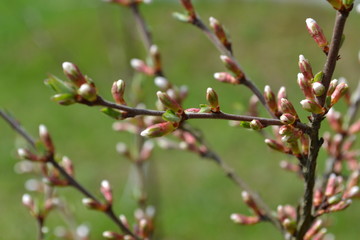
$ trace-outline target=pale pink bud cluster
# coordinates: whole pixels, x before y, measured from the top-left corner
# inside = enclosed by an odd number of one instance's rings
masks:
[[[133,69],[139,72],[149,76],[153,76],[155,73],[154,69],[150,66],[146,64],[143,60],[137,59],[132,59],[130,63]]]
[[[78,67],[78,66],[73,63],[69,62],[64,62],[62,65],[63,70],[65,75],[78,87],[80,87],[82,84],[87,83],[87,82],[84,75],[83,75]]]
[[[159,137],[163,136],[172,132],[176,129],[175,124],[176,123],[168,122],[162,122],[164,123],[160,123],[153,125],[152,125],[147,128],[140,133],[141,136],[146,137],[152,138],[155,137]]]
[[[214,76],[215,79],[221,82],[228,83],[236,85],[241,83],[241,81],[230,74],[226,72],[217,72],[219,73],[215,73]]]
[[[107,204],[112,205],[113,200],[113,196],[111,187],[109,181],[105,180],[104,179],[101,183],[101,185],[100,190],[105,199]]]

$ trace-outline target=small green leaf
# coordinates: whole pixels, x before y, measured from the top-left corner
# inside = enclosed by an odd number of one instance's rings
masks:
[[[177,115],[171,110],[167,110],[162,116],[162,117],[165,121],[176,122],[180,122],[181,118]]]
[[[60,79],[53,75],[50,75],[44,82],[46,86],[50,87],[52,89],[57,93],[67,93],[75,95],[76,94],[76,90],[73,85]]]
[[[70,105],[76,103],[75,96],[75,95],[68,93],[59,93],[61,94],[57,94],[51,97],[51,101],[52,100],[62,105]]]
[[[199,113],[210,113],[211,111],[211,107],[205,104],[200,104],[200,109]]]
[[[102,108],[100,111],[114,119],[119,120],[124,119],[123,114],[120,112],[111,108]]]
[[[239,127],[240,126],[246,128],[251,128],[250,123],[251,122],[244,121],[240,121]]]
[[[324,74],[322,71],[318,72],[314,77],[313,82],[321,82]]]

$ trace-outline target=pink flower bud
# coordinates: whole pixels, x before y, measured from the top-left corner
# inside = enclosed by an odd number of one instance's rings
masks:
[[[351,199],[347,199],[347,200],[340,201],[340,202],[336,204],[329,207],[328,210],[329,212],[333,212],[340,211],[345,209],[351,205],[352,201]]]
[[[298,117],[298,116],[295,109],[292,104],[288,99],[284,98],[283,98],[280,100],[281,104],[281,111],[284,113],[288,113],[296,117],[297,119]]]
[[[123,97],[124,95],[125,90],[125,86],[126,86],[124,81],[120,79],[120,80],[114,82],[112,86],[111,91],[113,98],[117,104],[121,104],[126,105],[126,103]]]
[[[325,191],[325,196],[328,197],[329,197],[335,194],[336,186],[336,176],[333,172],[329,177],[327,183]]]
[[[280,121],[284,124],[288,125],[289,124],[293,124],[295,122],[296,118],[296,117],[288,113],[284,113],[284,114],[280,116]]]
[[[306,22],[307,28],[312,38],[313,38],[320,48],[322,48],[324,52],[328,52],[328,42],[321,28],[314,19],[308,18],[307,17]]]
[[[335,90],[337,86],[339,81],[336,79],[334,79],[330,82],[329,87],[327,92],[327,96],[331,96],[332,94]]]
[[[260,222],[260,220],[261,220],[259,216],[247,216],[239,214],[231,214],[230,219],[235,223],[243,225],[253,225]]]
[[[239,79],[238,79],[234,77],[230,74],[226,72],[217,72],[219,73],[215,73],[214,76],[215,79],[221,82],[228,83],[236,85],[236,84],[240,84],[240,83]]]
[[[250,124],[250,128],[252,128],[252,129],[257,131],[263,129],[261,128],[265,128],[264,127],[260,121],[259,120],[255,120],[255,119],[251,121]]]
[[[110,231],[107,231],[103,232],[102,236],[106,239],[117,240],[123,240],[124,238],[124,236],[115,232]]]
[[[323,193],[321,189],[315,189],[313,199],[313,205],[316,207],[320,206],[320,205],[322,202],[323,197]]]
[[[281,110],[281,100],[282,98],[286,98],[287,100],[287,96],[286,89],[283,85],[282,88],[281,86],[277,94],[277,101],[278,109]]]
[[[83,205],[90,209],[102,211],[105,211],[106,210],[108,206],[100,203],[95,200],[91,198],[83,198],[82,201]]]
[[[359,132],[360,132],[360,120],[357,121],[350,126],[348,131],[350,135],[355,134]]]
[[[172,122],[162,122],[164,123],[160,123],[150,126],[141,132],[140,135],[144,137],[150,137],[148,138],[156,137],[160,137],[170,133],[174,131],[176,128]]]
[[[133,69],[135,69],[137,71],[149,76],[153,76],[154,74],[154,69],[146,64],[145,62],[139,59],[132,59],[130,63]]]
[[[325,92],[325,86],[320,82],[315,82],[312,84],[312,88],[314,95],[315,93],[315,96],[319,97],[323,95]]]
[[[190,16],[194,18],[196,17],[195,9],[192,4],[191,0],[181,0],[181,2],[183,6],[187,11],[189,15]]]
[[[40,125],[39,128],[39,135],[41,140],[45,146],[47,150],[51,153],[54,153],[55,151],[55,149],[51,138],[45,125]]]
[[[360,187],[358,186],[354,186],[349,189],[347,190],[346,191],[343,196],[344,199],[348,198],[352,198],[356,197],[359,198],[360,196]]]
[[[27,149],[21,148],[20,147],[17,151],[18,155],[21,159],[26,159],[32,161],[39,161],[40,159],[39,157]]]
[[[348,179],[346,189],[349,189],[353,187],[353,186],[357,186],[359,184],[360,174],[360,170],[356,170],[352,172]]]
[[[22,204],[30,210],[30,212],[34,212],[35,206],[35,204],[33,198],[32,199],[31,195],[27,194],[24,194],[22,197]]]
[[[317,219],[306,233],[304,237],[304,240],[311,240],[313,236],[317,233],[318,233],[321,228],[323,224],[323,221],[321,219]]]
[[[348,89],[348,85],[347,84],[343,82],[343,83],[338,84],[335,89],[331,96],[331,106],[332,106],[337,103],[342,96],[346,93]]]
[[[286,152],[286,150],[283,144],[276,141],[277,140],[269,139],[265,139],[265,143],[271,148],[277,151],[282,152]]]
[[[311,66],[308,60],[302,55],[300,55],[298,64],[299,64],[300,71],[304,76],[306,80],[310,81],[314,77]]]
[[[207,88],[206,98],[211,108],[211,111],[214,112],[219,112],[220,110],[219,102],[218,100],[218,96],[216,92],[211,88]]]
[[[62,65],[63,70],[65,75],[78,87],[87,82],[84,76],[81,72],[79,68],[74,64],[70,62],[64,62]]]
[[[234,60],[229,57],[225,55],[221,55],[220,58],[223,63],[224,63],[226,68],[235,74],[238,79],[242,79],[245,76],[241,69],[240,69],[238,65]]]
[[[97,89],[93,86],[88,83],[83,83],[78,90],[78,94],[83,98],[88,101],[91,102],[95,101],[97,98]]]
[[[213,30],[215,34],[222,44],[230,51],[231,51],[231,44],[225,32],[223,27],[218,20],[213,17],[211,17],[209,18],[210,26]]]
[[[158,100],[167,108],[173,111],[178,114],[182,114],[183,112],[183,110],[181,106],[172,98],[166,93],[164,92],[158,91],[157,94]]]
[[[319,104],[312,100],[306,99],[304,100],[303,100],[299,103],[302,105],[303,109],[309,112],[316,114],[321,114],[325,113],[325,109],[320,106]]]
[[[291,163],[288,161],[282,160],[284,161],[279,162],[281,163],[279,164],[282,169],[292,172],[297,173],[301,172],[299,171],[301,170],[299,165]]]
[[[113,200],[112,190],[110,184],[107,180],[103,180],[101,183],[101,185],[100,190],[102,194],[106,200],[108,204],[112,204]]]
[[[312,86],[310,82],[310,80],[307,80],[302,73],[298,73],[297,78],[297,80],[298,84],[304,95],[307,99],[314,99],[314,96]]]
[[[264,97],[266,102],[270,109],[273,113],[277,113],[278,111],[277,104],[274,92],[271,89],[269,85],[266,85],[264,89]]]
[[[243,190],[242,195],[243,201],[252,209],[257,216],[261,216],[263,215],[263,211],[259,208],[253,198],[248,192],[244,191]]]
[[[69,174],[70,176],[74,176],[74,169],[72,161],[67,156],[63,156],[62,159],[61,164],[68,175]]]

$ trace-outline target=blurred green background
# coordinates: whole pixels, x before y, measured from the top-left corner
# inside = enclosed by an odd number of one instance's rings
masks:
[[[52,92],[42,84],[49,72],[63,78],[61,63],[65,61],[74,62],[88,75],[94,79],[102,95],[109,99],[111,83],[119,78],[130,80],[133,72],[129,66],[130,59],[135,57],[144,59],[145,52],[135,29],[132,16],[128,10],[96,0],[32,0],[0,1],[0,80],[0,107],[10,110],[29,132],[36,136],[38,124],[46,124],[54,139],[59,153],[69,156],[75,164],[76,177],[96,194],[101,179],[108,179],[115,188],[117,213],[126,213],[131,218],[135,205],[129,190],[129,163],[115,152],[115,144],[120,141],[132,143],[132,136],[113,132],[111,128],[113,121],[102,114],[96,109],[78,105],[66,107],[57,105],[49,100]],[[325,58],[309,36],[305,27],[305,19],[310,16],[319,22],[330,38],[335,12],[326,4],[274,3],[266,1],[229,1],[196,1],[197,10],[205,21],[210,15],[218,18],[227,28],[231,34],[235,54],[248,74],[261,89],[269,83],[275,91],[281,86],[287,86],[288,93],[298,110],[301,97],[296,81],[298,55],[303,54],[311,61],[314,71],[321,71]],[[157,149],[152,158],[156,172],[157,185],[153,187],[159,207],[159,231],[163,239],[173,240],[208,239],[281,239],[280,234],[268,223],[245,228],[234,224],[229,220],[230,214],[236,212],[247,214],[248,210],[241,200],[241,191],[228,180],[216,165],[193,154],[176,151],[164,151]],[[152,5],[143,5],[141,9],[151,28],[155,41],[162,52],[165,70],[169,79],[176,84],[189,86],[189,95],[184,107],[195,107],[204,102],[206,88],[212,86],[218,93],[223,111],[243,113],[250,94],[244,87],[236,87],[219,83],[212,79],[213,72],[225,70],[218,58],[218,53],[201,32],[189,25],[176,22],[171,16],[172,11],[183,11],[176,1],[154,1]],[[227,121],[193,120],[191,124],[202,129],[209,145],[243,177],[252,187],[258,191],[274,210],[278,204],[296,204],[303,192],[302,182],[295,176],[280,169],[277,164],[287,156],[270,151],[264,144],[261,135],[242,129],[228,127]],[[17,161],[15,143],[19,141],[11,130],[4,122],[0,120],[0,203],[1,209],[0,234],[8,239],[36,239],[36,223],[21,204],[21,196],[25,191],[24,182],[33,176],[16,174],[13,169]],[[334,77],[345,76],[351,87],[356,87],[360,72],[357,54],[360,47],[360,14],[353,14],[349,19],[345,32],[347,37],[341,52],[342,60],[338,64]],[[86,210],[81,203],[82,196],[74,190],[65,188],[58,190],[70,199],[77,221],[91,226],[91,239],[101,239],[101,232],[116,228],[107,218],[99,213]],[[329,229],[339,239],[354,239],[359,236],[360,204],[356,201],[349,210],[334,214]],[[148,107],[154,107],[156,89],[150,79],[143,85]],[[58,225],[65,225],[55,213],[50,215],[49,222],[50,232]],[[325,154],[321,153],[319,161],[320,169],[324,164]]]

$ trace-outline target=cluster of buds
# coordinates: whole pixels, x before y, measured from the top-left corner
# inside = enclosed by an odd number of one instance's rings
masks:
[[[307,18],[306,20],[306,24],[308,31],[309,32],[311,36],[317,44],[323,51],[326,54],[328,54],[329,50],[329,44],[321,28],[314,19],[310,18]]]
[[[346,82],[340,82],[336,79],[335,79],[331,81],[329,87],[326,97],[326,107],[329,108],[330,108],[336,104],[340,99],[342,97],[348,93],[348,86]]]
[[[101,182],[100,191],[103,196],[105,200],[105,202],[103,203],[98,201],[98,200],[91,198],[84,198],[82,201],[83,205],[90,209],[104,212],[108,210],[108,209],[112,207],[113,199],[112,189],[110,183],[106,180],[104,180]]]
[[[339,10],[351,10],[353,6],[354,0],[327,0],[332,6],[334,9]]]
[[[55,168],[51,165],[48,165],[43,167],[43,174],[45,177],[44,181],[48,184],[52,186],[58,186],[60,187],[69,186],[69,181],[65,178],[63,176],[57,168]],[[72,162],[68,157],[64,156],[61,160],[60,164],[59,164],[68,175],[72,177],[74,176],[74,168]]]
[[[263,218],[264,214],[263,210],[259,208],[259,207],[252,196],[248,193],[248,192],[244,191],[242,193],[242,197],[245,204],[251,209],[254,214],[255,215],[250,216],[246,216],[238,213],[231,214],[230,219],[235,223],[243,225],[253,225],[260,222]]]
[[[173,13],[173,17],[178,20],[182,22],[191,23],[195,23],[197,19],[197,15],[194,7],[191,1],[192,0],[181,0],[181,4],[182,4],[186,11],[186,14],[175,12]]]
[[[296,217],[297,215],[296,210],[293,206],[289,205],[282,206],[284,205],[279,205],[277,208],[277,217],[279,221],[290,235],[292,235],[295,233],[296,229]]]
[[[51,98],[56,102],[62,105],[69,105],[78,102],[93,102],[97,100],[97,90],[93,81],[88,77],[82,74],[79,68],[75,64],[68,62],[64,62],[62,65],[64,73],[70,81],[64,81],[52,75],[50,75],[48,79],[45,80],[45,84],[53,89],[57,93]]]
[[[133,232],[138,238],[145,239],[149,239],[153,235],[154,227],[155,208],[152,206],[148,206],[145,210],[139,209],[136,210],[134,215],[135,217],[135,223],[133,227]],[[103,237],[107,239],[118,240],[134,240],[135,238],[129,235],[125,235],[121,234],[111,231],[106,231],[104,232],[103,233]],[[131,229],[130,225],[125,215],[120,215],[120,218],[119,216],[121,222],[126,228]]]
[[[216,18],[212,17],[209,18],[210,26],[213,29],[214,33],[219,40],[226,49],[230,52],[232,52],[232,46],[231,42],[222,25]]]
[[[281,141],[285,144],[290,148],[292,154],[297,157],[301,157],[302,154],[300,149],[298,141],[301,136],[303,133],[302,132],[291,125],[284,125],[279,128],[279,134],[281,137]]]
[[[359,198],[360,194],[359,181],[360,171],[358,170],[352,172],[348,179],[346,185],[342,176],[338,176],[333,173],[328,177],[326,185],[324,191],[320,188],[315,189],[313,201],[314,206],[316,211],[315,212],[317,216],[327,213],[339,211],[346,209],[352,202],[352,198]]]

